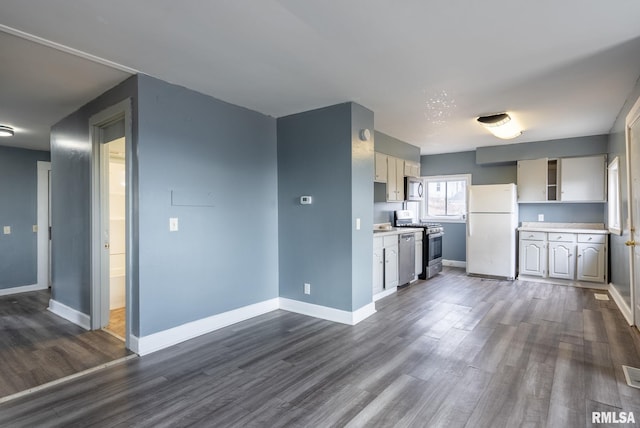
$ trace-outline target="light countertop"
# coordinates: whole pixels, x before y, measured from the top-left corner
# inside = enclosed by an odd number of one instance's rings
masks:
[[[517,231],[542,232],[578,233],[601,234],[609,234],[608,230],[604,228],[604,224],[598,223],[555,223],[533,222],[523,222]]]

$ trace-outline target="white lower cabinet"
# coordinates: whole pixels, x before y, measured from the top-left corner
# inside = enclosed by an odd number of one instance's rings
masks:
[[[385,261],[384,268],[384,282],[383,287],[385,290],[398,286],[399,280],[398,261],[398,235],[384,237],[384,257]]]
[[[373,293],[374,295],[383,291],[384,279],[384,260],[383,241],[383,237],[375,237],[373,243],[374,241],[373,256]]]
[[[605,274],[606,252],[604,244],[597,244],[579,243],[577,247],[578,254],[577,261],[577,272],[576,279],[582,281],[601,282],[605,282]]]
[[[537,276],[541,277],[546,275],[546,233],[532,232],[526,232],[526,234],[520,233],[519,252],[519,273],[522,275]]]
[[[557,278],[571,280],[575,278],[575,271],[576,235],[563,233],[548,233],[548,276],[552,278]]]
[[[422,274],[423,256],[423,232],[416,232],[415,235],[415,279],[418,279],[419,275]]]
[[[527,276],[589,282],[605,283],[607,274],[607,262],[606,251],[608,238],[606,234],[591,234],[521,231],[519,243],[519,274]]]
[[[399,279],[398,262],[398,235],[374,237],[373,244],[373,276],[372,291],[374,296],[384,291],[398,286]]]

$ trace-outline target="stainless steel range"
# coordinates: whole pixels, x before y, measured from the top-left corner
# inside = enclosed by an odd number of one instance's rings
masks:
[[[442,271],[442,238],[444,234],[444,229],[442,225],[438,223],[429,223],[417,222],[413,211],[407,210],[399,210],[394,212],[395,224],[396,227],[410,227],[423,229],[423,255],[422,272],[419,276],[420,279],[427,279],[433,277]]]

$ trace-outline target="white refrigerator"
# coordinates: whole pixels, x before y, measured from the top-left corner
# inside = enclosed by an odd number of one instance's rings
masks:
[[[497,185],[473,185],[469,187],[466,250],[466,262],[467,274],[472,274],[515,279],[516,273],[516,233],[518,225],[518,210],[516,184],[499,184]]]

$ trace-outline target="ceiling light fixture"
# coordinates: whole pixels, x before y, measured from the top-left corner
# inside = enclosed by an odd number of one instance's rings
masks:
[[[478,117],[477,121],[491,132],[495,136],[502,139],[510,139],[515,138],[521,135],[522,131],[517,123],[506,113],[501,113],[492,115]]]
[[[0,125],[0,136],[3,137],[10,137],[14,135],[14,129],[11,127],[3,125]]]

